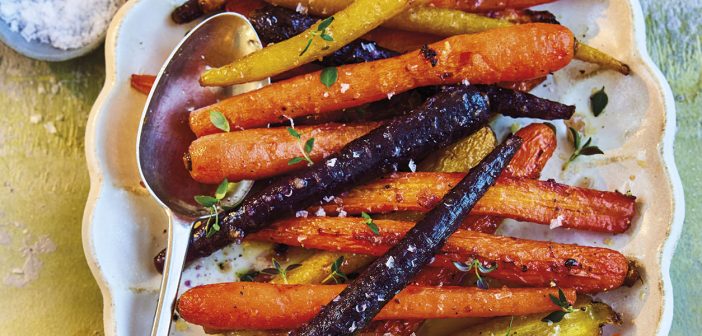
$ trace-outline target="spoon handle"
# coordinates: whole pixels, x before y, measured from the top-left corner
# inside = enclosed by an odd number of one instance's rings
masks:
[[[170,330],[173,313],[175,306],[175,300],[177,295],[186,254],[190,238],[193,223],[192,219],[184,219],[169,212],[168,237],[168,246],[157,308],[155,313],[151,336],[167,336]]]

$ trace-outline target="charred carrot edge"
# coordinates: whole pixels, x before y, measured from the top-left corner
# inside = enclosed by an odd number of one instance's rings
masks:
[[[186,160],[191,176],[197,181],[202,183],[217,184],[226,178],[231,181],[250,180],[258,180],[286,173],[306,166],[307,162],[303,161],[293,164],[288,164],[291,159],[303,156],[303,144],[310,138],[314,138],[314,145],[309,155],[312,161],[318,161],[329,155],[338,151],[351,141],[366,134],[381,124],[377,122],[360,124],[328,124],[297,127],[297,131],[301,136],[300,140],[293,137],[285,127],[275,128],[252,129],[236,132],[213,134],[196,139],[190,146]]]
[[[131,74],[130,81],[131,87],[140,92],[148,95],[157,77],[152,75],[136,74]]]
[[[473,0],[424,0],[420,3],[425,3],[431,6],[446,8],[457,9],[468,12],[484,12],[507,9],[522,9],[556,1],[554,0]]]
[[[346,287],[346,285],[277,285],[264,283],[242,282],[235,282],[199,286],[186,291],[178,301],[177,308],[180,316],[190,323],[200,325],[212,331],[221,331],[243,329],[292,329],[298,327],[308,321]],[[557,296],[558,290],[554,288],[508,288],[484,290],[466,287],[443,287],[409,286],[398,294],[381,310],[375,319],[404,319],[486,317],[517,315],[551,312],[560,309],[549,299],[549,294]],[[574,302],[577,294],[571,288],[563,290],[569,301]]]
[[[574,41],[572,33],[565,27],[547,24],[526,24],[474,34],[453,36],[432,45],[421,51],[414,51],[401,56],[377,61],[338,67],[338,79],[329,89],[319,80],[320,72],[294,77],[251,92],[235,96],[192,112],[190,116],[190,128],[199,136],[220,132],[209,120],[210,111],[217,110],[225,115],[233,128],[250,128],[263,126],[286,119],[312,114],[319,114],[359,105],[373,101],[417,87],[461,82],[466,79],[472,83],[490,83],[525,80],[542,77],[567,65],[573,57]]]
[[[501,177],[472,210],[471,215],[491,215],[553,226],[598,232],[621,233],[628,229],[635,213],[635,197],[615,192],[608,192],[564,185],[551,181],[540,181],[522,178]],[[396,173],[382,179],[357,187],[328,203],[321,206],[327,213],[338,213],[342,211],[349,214],[372,213],[381,213],[395,211],[429,211],[466,174],[460,173],[421,173]],[[317,212],[318,207],[312,207],[310,212]]]
[[[591,293],[610,290],[621,286],[627,277],[629,266],[628,260],[620,253],[610,249],[504,237],[463,230],[459,230],[450,236],[431,265],[435,267],[453,268],[452,261],[470,261],[476,258],[485,263],[496,263],[497,269],[488,275],[493,278],[507,281],[525,286],[535,287],[548,286],[552,281],[562,287],[574,288],[580,292]],[[397,243],[415,223],[385,220],[374,220],[379,229],[379,235],[375,235],[365,224],[364,219],[356,218],[318,217],[316,218],[297,218],[280,221],[267,228],[248,236],[248,240],[267,241],[308,248],[381,256]]]

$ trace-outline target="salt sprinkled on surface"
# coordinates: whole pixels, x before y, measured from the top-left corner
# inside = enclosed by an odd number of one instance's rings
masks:
[[[0,5],[0,19],[8,24],[11,31],[20,33],[22,37],[28,41],[38,41],[42,43],[46,43],[63,50],[79,48],[89,44],[99,38],[106,30],[113,15],[125,0],[93,0],[89,1],[81,0],[1,0]]]

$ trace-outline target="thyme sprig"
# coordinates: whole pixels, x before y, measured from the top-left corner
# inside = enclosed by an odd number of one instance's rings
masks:
[[[375,223],[370,215],[362,211],[361,215],[364,220],[365,218],[365,223],[376,236],[380,235],[378,226]]]
[[[514,316],[511,316],[511,317],[508,329],[505,335],[505,336],[509,336],[511,332],[512,327],[514,319]]]
[[[348,281],[348,276],[340,270],[345,260],[344,256],[341,256],[335,260],[331,265],[331,272],[321,283],[326,283],[331,280],[334,280],[335,283],[338,284]]]
[[[299,264],[300,263],[295,264],[291,264],[286,267],[282,267],[280,263],[274,258],[272,258],[272,263],[274,267],[272,268],[267,268],[260,271],[261,273],[271,275],[279,275],[283,280],[284,284],[288,284],[287,273],[303,265]]]
[[[303,143],[303,144],[300,133],[292,127],[288,127],[287,130],[291,136],[297,140],[298,147],[303,155],[292,158],[288,161],[288,165],[293,165],[299,163],[303,161],[307,161],[309,167],[314,164],[314,163],[310,156],[311,151],[313,150],[315,140],[312,136]]]
[[[542,322],[548,322],[557,323],[561,321],[565,315],[574,312],[575,310],[566,297],[563,291],[558,287],[558,297],[554,296],[553,294],[549,294],[549,298],[553,303],[561,308],[560,310],[551,313],[542,319]]]
[[[605,154],[599,147],[591,145],[592,139],[591,137],[587,139],[583,144],[582,141],[582,135],[576,130],[572,127],[568,127],[570,132],[574,148],[574,152],[572,154],[562,167],[564,171],[568,168],[569,164],[575,160],[580,156],[590,156],[594,155]]]
[[[497,264],[493,263],[488,267],[484,266],[483,262],[476,258],[471,261],[470,263],[466,262],[466,263],[454,261],[453,264],[459,271],[464,272],[469,272],[473,269],[475,270],[475,274],[477,278],[476,285],[481,289],[489,289],[489,286],[486,280],[482,278],[481,274],[487,274],[497,269]]]
[[[316,36],[318,36],[322,39],[326,41],[334,41],[333,37],[327,33],[327,29],[333,21],[335,17],[331,16],[321,21],[321,22],[318,26],[316,31],[311,32],[308,40],[306,45],[299,55],[300,57],[307,52],[313,41]],[[322,49],[324,50],[328,49],[328,46]]]
[[[223,210],[227,210],[228,208],[222,205],[221,201],[225,198],[231,188],[233,187],[234,183],[230,183],[226,178],[218,185],[214,196],[204,195],[198,195],[194,196],[195,201],[199,204],[209,209],[210,213],[205,224],[206,230],[206,238],[208,238],[220,230],[219,219],[219,213]],[[214,217],[214,224],[212,222]]]

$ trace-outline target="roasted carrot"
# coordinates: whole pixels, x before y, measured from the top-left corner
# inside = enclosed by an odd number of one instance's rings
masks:
[[[491,215],[553,226],[598,232],[621,233],[627,230],[635,213],[635,197],[613,192],[600,191],[560,184],[554,181],[540,181],[524,178],[501,177],[497,182],[476,205],[471,214],[476,215]],[[393,211],[429,211],[465,174],[460,173],[396,173],[368,184],[359,186],[336,198],[331,203],[320,205],[328,213],[337,213],[343,211],[349,214],[372,213],[381,213]],[[316,212],[319,207],[311,207],[310,212]]]
[[[290,165],[289,161],[295,157],[303,157],[303,144],[310,138],[314,138],[314,145],[309,155],[312,161],[317,161],[339,150],[354,139],[366,134],[381,124],[379,122],[359,124],[326,124],[314,126],[302,126],[295,128],[301,136],[300,140],[293,137],[286,128],[272,128],[252,129],[236,132],[213,134],[196,139],[190,146],[186,160],[186,165],[190,170],[191,176],[199,182],[213,184],[219,183],[226,178],[231,181],[250,180],[257,180],[283,174],[305,166],[307,162],[303,161]]]
[[[546,23],[559,24],[554,14],[547,11],[518,10],[513,9],[507,9],[503,10],[491,11],[484,14],[485,16],[496,19],[508,20],[509,22],[519,24],[537,22]]]
[[[549,127],[543,124],[531,124],[517,131],[516,135],[523,139],[523,143],[502,174],[504,176],[538,178],[543,167],[557,146],[555,132]],[[442,286],[447,285],[459,285],[462,281],[465,274],[454,267],[448,268],[425,268],[415,278],[412,284],[417,285]],[[373,322],[364,332],[382,335],[389,333],[395,336],[409,336],[417,330],[424,321],[406,320],[387,320]],[[492,216],[469,216],[462,225],[461,229],[491,234],[495,232],[503,218]]]
[[[524,140],[524,143],[506,169],[502,176],[529,178],[534,179],[538,179],[544,167],[553,154],[557,146],[557,140],[555,132],[550,127],[545,124],[534,123],[524,127],[515,133],[518,136]]]
[[[384,26],[404,30],[421,32],[444,36],[449,36],[461,34],[468,34],[513,25],[509,20],[495,19],[450,8],[438,8],[415,6],[399,14],[386,22]],[[575,58],[599,65],[605,68],[614,70],[626,75],[631,72],[628,65],[601,51],[575,40]],[[270,2],[291,8],[303,5],[311,14],[324,16],[330,15],[348,5],[353,0],[266,0]]]
[[[476,34],[455,36],[433,44],[426,48],[397,57],[371,62],[342,66],[338,68],[338,79],[329,89],[319,80],[320,72],[300,76],[269,85],[257,90],[236,96],[192,112],[190,118],[191,129],[199,136],[219,132],[210,121],[209,114],[216,109],[225,115],[233,128],[250,128],[264,126],[269,123],[279,122],[287,117],[297,117],[312,114],[319,114],[359,105],[409,90],[416,87],[460,82],[466,79],[472,83],[489,83],[526,80],[544,76],[569,64],[573,54],[573,37],[571,32],[562,26],[545,24],[528,24]]]
[[[177,308],[180,316],[190,323],[200,325],[210,330],[263,329],[290,329],[298,327],[311,319],[323,305],[327,304],[347,286],[345,285],[281,285],[247,282],[232,282],[199,286],[186,291],[178,300]],[[549,294],[558,296],[556,288],[508,288],[484,290],[462,287],[445,287],[409,286],[394,297],[375,319],[413,319],[436,318],[486,317],[517,315],[551,312],[560,309],[549,299]],[[570,302],[575,302],[576,292],[567,288],[564,292]]]
[[[201,75],[200,82],[203,86],[223,86],[244,83],[263,79],[313,61],[332,53],[378,26],[388,19],[403,11],[409,7],[411,0],[357,0],[338,12],[333,16],[319,22],[304,32],[284,41],[263,48],[224,66],[207,70]]]
[[[464,230],[459,230],[450,236],[433,261],[431,266],[453,268],[452,261],[470,261],[477,259],[486,264],[496,263],[498,268],[487,276],[530,287],[548,286],[551,281],[562,287],[575,288],[580,292],[591,293],[610,290],[622,286],[627,276],[629,266],[627,258],[620,253],[609,249],[505,237]],[[276,222],[272,226],[250,235],[248,239],[259,241],[267,241],[308,248],[332,251],[380,256],[387,252],[414,226],[414,222],[405,222],[385,220],[373,220],[379,229],[379,235],[375,235],[365,224],[364,219],[356,218],[319,217],[289,219]]]
[[[553,2],[556,0],[423,0],[419,3],[424,3],[436,7],[458,9],[469,12],[484,12],[507,9],[521,9],[547,3]]]
[[[132,74],[130,78],[131,87],[140,92],[148,95],[157,77],[152,75],[136,74]]]
[[[410,113],[393,118],[369,133],[351,142],[339,151],[329,156],[323,161],[290,174],[269,184],[245,199],[239,207],[220,213],[220,230],[209,235],[206,225],[193,230],[187,255],[186,262],[208,255],[251,232],[256,231],[277,219],[292,215],[332,195],[338,195],[357,185],[398,170],[401,164],[407,164],[411,159],[421,160],[430,153],[457,141],[485,126],[493,113],[488,98],[473,86],[459,86],[440,92],[429,98],[423,105],[413,109]],[[158,254],[154,260],[157,269],[164,264],[165,250]],[[521,116],[521,111],[514,111],[513,116]]]
[[[527,126],[519,130],[516,134],[525,141],[517,152],[510,163],[502,174],[505,177],[518,177],[535,179],[539,178],[541,171],[556,149],[557,141],[555,132],[549,127],[544,124],[539,124],[535,123]],[[494,233],[497,229],[503,218],[495,216],[483,215],[470,215],[464,222],[462,228],[468,230],[486,233]]]

